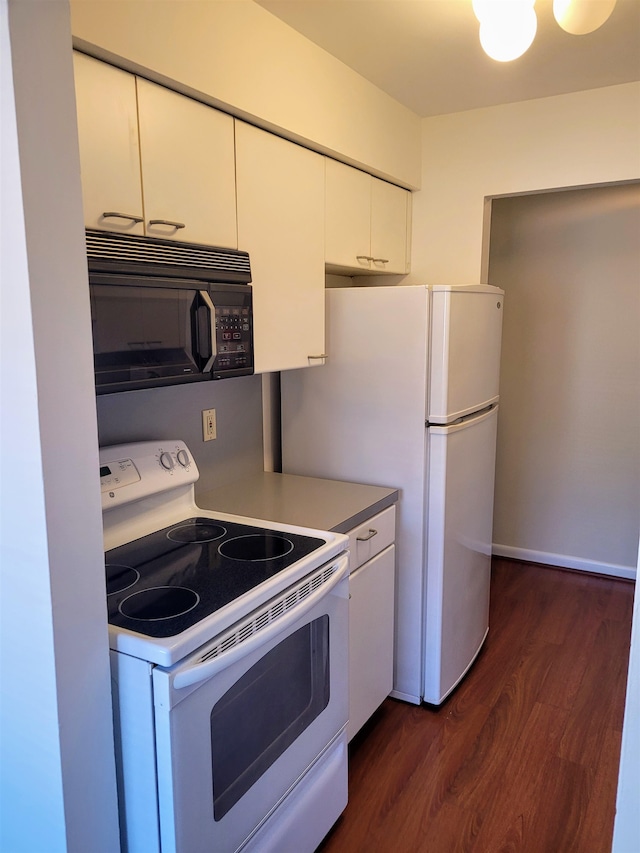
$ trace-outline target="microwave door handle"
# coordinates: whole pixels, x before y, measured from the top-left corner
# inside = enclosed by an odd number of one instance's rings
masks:
[[[175,674],[173,681],[173,688],[178,689],[206,681],[283,632],[307,613],[348,575],[349,567],[348,560],[343,558],[338,562],[336,571],[332,577],[290,610],[248,638],[211,660],[188,667]]]
[[[204,306],[209,313],[210,320],[209,331],[209,337],[211,344],[211,354],[208,360],[202,369],[203,373],[209,372],[212,368],[217,354],[216,327],[215,320],[215,307],[211,299],[210,294],[206,291],[199,291],[199,295],[204,303]],[[198,353],[204,357],[202,353]]]

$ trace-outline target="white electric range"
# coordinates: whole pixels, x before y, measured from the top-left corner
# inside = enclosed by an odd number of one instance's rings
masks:
[[[122,846],[131,853],[182,853],[314,850],[347,804],[346,726],[348,711],[348,539],[345,535],[201,510],[195,503],[196,464],[183,441],[158,441],[102,448],[100,458],[109,632],[114,690]]]

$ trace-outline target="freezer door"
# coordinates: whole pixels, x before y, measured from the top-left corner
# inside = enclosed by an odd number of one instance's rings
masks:
[[[438,706],[463,677],[481,648],[488,630],[495,454],[498,407],[452,426],[432,427],[428,430],[429,459],[426,580],[424,701]]]
[[[497,401],[499,392],[499,375],[504,294],[500,289],[489,286],[461,287],[433,288],[432,295],[431,356],[428,416],[429,423],[446,424]]]

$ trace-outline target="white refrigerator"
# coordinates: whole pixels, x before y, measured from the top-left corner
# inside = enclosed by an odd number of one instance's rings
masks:
[[[409,702],[439,705],[463,677],[480,651],[488,630],[494,479],[502,320],[504,291],[488,285],[335,287],[327,290],[327,357],[324,366],[284,372],[281,378],[283,472],[400,488],[397,535],[394,689],[391,695]]]

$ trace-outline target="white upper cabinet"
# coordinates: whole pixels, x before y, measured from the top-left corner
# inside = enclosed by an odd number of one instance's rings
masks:
[[[326,251],[325,258],[327,266],[338,270],[406,274],[409,270],[410,244],[411,193],[330,158],[326,158]]]
[[[372,270],[404,274],[410,272],[410,252],[411,192],[371,176],[371,240]]]
[[[231,117],[184,96],[79,53],[74,53],[74,60],[85,223],[87,227],[228,247],[237,248],[235,185],[234,125]]]
[[[87,227],[133,234],[144,233],[136,94],[135,76],[74,51],[74,66],[84,214]]]
[[[236,121],[236,145],[238,237],[240,247],[250,253],[253,291],[255,368],[257,373],[277,371],[321,364],[324,351],[324,157],[243,122]]]
[[[325,252],[326,263],[346,267],[356,267],[365,270],[370,270],[371,214],[371,176],[363,172],[327,158],[325,162],[326,169]]]
[[[233,118],[212,108],[141,78],[137,78],[140,154],[145,215],[145,228],[148,236],[163,237],[237,249],[234,136]]]

